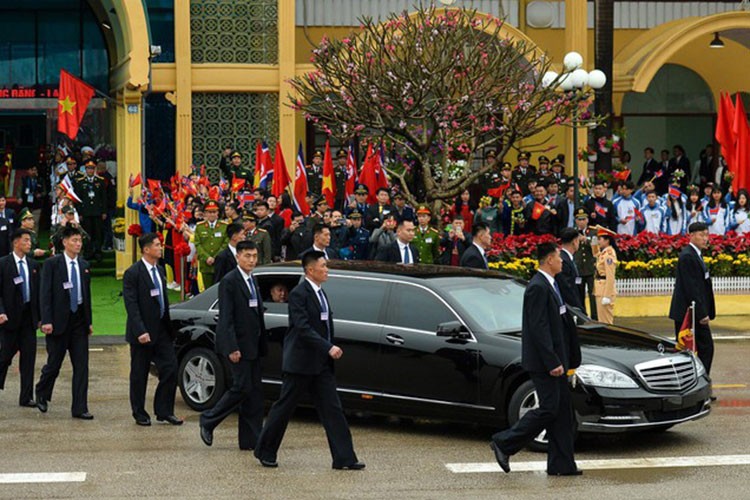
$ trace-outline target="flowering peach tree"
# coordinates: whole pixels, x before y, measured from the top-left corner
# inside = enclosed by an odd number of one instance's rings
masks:
[[[472,159],[486,147],[496,148],[499,160],[524,141],[524,149],[541,151],[550,137],[544,133],[554,126],[569,125],[573,114],[587,115],[593,96],[589,91],[561,92],[558,88],[563,77],[544,77],[552,68],[552,61],[533,46],[504,34],[502,20],[477,14],[474,10],[427,7],[412,13],[392,14],[382,24],[365,17],[358,31],[341,39],[323,39],[313,52],[312,70],[291,80],[290,105],[330,136],[342,141],[385,142],[393,158],[404,160],[386,163],[386,170],[412,204],[422,201],[430,202],[435,210],[493,169],[493,164],[472,165]]]

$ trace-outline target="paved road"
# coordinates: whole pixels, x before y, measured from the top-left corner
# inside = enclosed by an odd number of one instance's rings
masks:
[[[0,498],[374,498],[432,499],[437,498],[605,498],[609,500],[624,498],[699,498],[746,499],[750,465],[693,466],[694,457],[709,457],[702,460],[750,463],[750,367],[750,341],[733,341],[718,344],[714,378],[720,403],[708,418],[679,426],[668,432],[582,439],[577,445],[578,460],[602,459],[615,469],[589,470],[580,478],[550,478],[539,472],[514,472],[508,475],[497,470],[487,443],[492,429],[431,422],[406,422],[373,417],[351,418],[356,449],[368,468],[361,472],[332,471],[324,435],[312,411],[301,411],[290,426],[279,457],[280,466],[277,470],[262,469],[249,453],[237,450],[234,417],[216,431],[213,448],[204,447],[198,436],[197,416],[178,399],[177,413],[188,420],[180,428],[158,425],[148,428],[137,427],[130,418],[127,397],[128,354],[125,346],[96,347],[91,356],[90,408],[97,418],[90,423],[69,418],[70,369],[64,368],[49,413],[42,415],[36,409],[17,408],[18,372],[9,375],[7,390],[0,394]],[[4,484],[19,477],[9,473],[64,473],[82,473],[64,478],[69,482]],[[687,457],[685,467],[636,467],[631,463],[612,463],[611,459],[656,459],[662,457]],[[543,454],[524,452],[514,457],[511,466],[533,468],[528,462],[544,461]],[[490,472],[454,473],[447,466],[488,468]],[[55,476],[44,475],[31,480],[49,480]]]

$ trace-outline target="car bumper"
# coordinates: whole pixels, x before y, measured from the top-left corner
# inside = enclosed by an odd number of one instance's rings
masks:
[[[643,429],[658,428],[698,419],[707,416],[710,412],[711,385],[705,377],[701,377],[696,386],[680,393],[654,393],[641,389],[613,389],[593,388],[579,384],[573,391],[573,401],[580,432],[614,433]]]

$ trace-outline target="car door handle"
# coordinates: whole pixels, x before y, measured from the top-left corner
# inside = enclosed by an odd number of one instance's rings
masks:
[[[387,341],[393,344],[399,345],[403,345],[405,340],[401,337],[397,335],[393,334],[387,334],[386,337]]]

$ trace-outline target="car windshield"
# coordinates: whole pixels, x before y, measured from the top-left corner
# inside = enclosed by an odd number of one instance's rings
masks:
[[[524,286],[519,282],[509,279],[469,277],[459,278],[436,278],[435,282],[441,282],[439,286],[440,291],[449,297],[451,302],[460,310],[462,317],[473,331],[485,333],[520,332],[522,325],[522,313]]]

